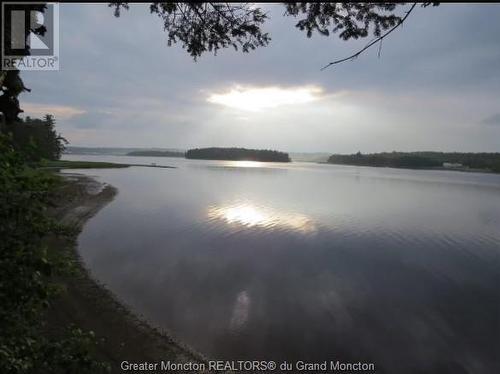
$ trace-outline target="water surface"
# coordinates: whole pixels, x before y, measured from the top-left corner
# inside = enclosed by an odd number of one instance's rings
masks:
[[[379,373],[500,373],[500,275],[500,175],[446,171],[424,171],[295,163],[288,164],[184,160],[185,159],[72,155],[65,158],[179,166],[175,169],[142,168],[87,170],[82,171],[118,188],[116,199],[88,222],[79,238],[79,250],[92,275],[103,283],[136,312],[208,356],[221,359],[330,360],[375,362]]]

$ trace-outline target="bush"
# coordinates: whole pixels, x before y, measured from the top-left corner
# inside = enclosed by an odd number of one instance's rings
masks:
[[[101,370],[103,366],[93,361],[90,357],[92,336],[73,328],[63,340],[52,340],[44,336],[41,331],[42,314],[55,294],[55,288],[50,278],[60,269],[58,260],[50,261],[42,240],[47,234],[61,232],[61,228],[49,219],[47,215],[51,192],[59,181],[54,175],[28,167],[19,153],[15,151],[11,139],[0,134],[0,333],[0,373],[91,373]]]

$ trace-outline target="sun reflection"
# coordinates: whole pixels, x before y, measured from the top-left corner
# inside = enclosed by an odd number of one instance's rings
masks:
[[[224,164],[227,166],[232,167],[243,167],[250,168],[261,167],[263,166],[263,162],[255,161],[228,161]]]
[[[269,229],[273,228],[296,231],[304,233],[316,232],[317,228],[313,220],[305,215],[297,213],[280,211],[273,209],[261,207],[257,207],[251,204],[245,203],[219,207],[213,206],[208,209],[208,218],[212,220],[221,220],[229,224],[237,224],[249,227],[261,227]]]

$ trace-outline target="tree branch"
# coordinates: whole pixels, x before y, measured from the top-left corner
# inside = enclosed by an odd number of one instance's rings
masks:
[[[325,66],[320,69],[322,71],[331,66],[347,61],[355,59],[365,51],[378,42],[382,42],[382,40],[403,24],[403,23],[414,9],[418,3],[414,3],[410,8],[406,13],[406,14],[395,26],[379,37],[373,40],[369,43],[363,48],[357,52],[345,58],[334,61],[329,63]]]

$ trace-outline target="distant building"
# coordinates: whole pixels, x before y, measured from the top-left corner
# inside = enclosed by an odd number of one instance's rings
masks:
[[[460,163],[457,163],[443,162],[443,167],[448,168],[461,168],[464,166]]]

